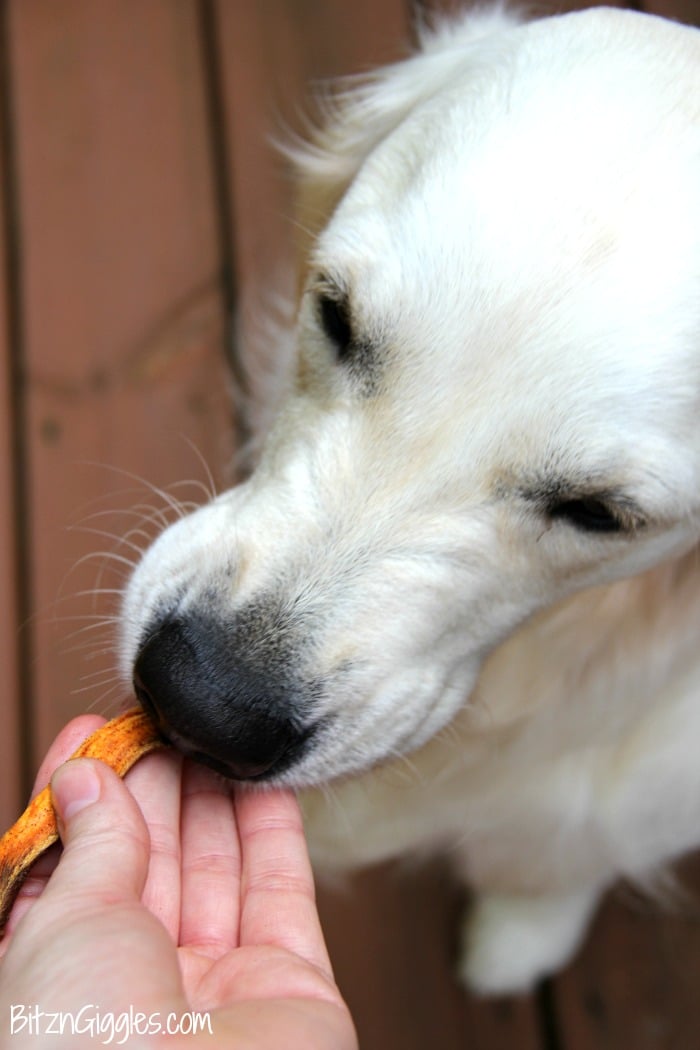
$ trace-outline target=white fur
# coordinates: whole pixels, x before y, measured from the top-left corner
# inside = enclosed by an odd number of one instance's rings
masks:
[[[356,866],[417,849],[451,851],[457,871],[481,893],[461,972],[481,992],[522,989],[569,958],[600,893],[619,875],[639,877],[700,842],[700,654],[700,573],[697,556],[700,506],[700,33],[647,16],[601,9],[525,24],[497,9],[439,26],[416,56],[374,76],[341,99],[331,123],[301,157],[303,205],[319,226],[296,325],[301,377],[281,411],[252,479],[168,530],[146,554],[125,592],[123,659],[128,674],[146,623],[177,594],[182,608],[212,607],[212,593],[232,611],[273,587],[309,620],[315,676],[333,684],[318,703],[330,729],[283,780],[300,787],[332,782],[332,788],[305,797],[310,835],[321,866]],[[549,516],[534,494],[552,477],[580,488],[622,493],[637,506],[624,534],[592,534]],[[374,387],[337,362],[318,321],[318,273],[351,287],[353,322],[375,349]]]

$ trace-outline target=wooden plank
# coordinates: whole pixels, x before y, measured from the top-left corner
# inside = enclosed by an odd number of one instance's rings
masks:
[[[529,9],[533,14],[541,16],[588,8],[598,6],[620,7],[636,9],[692,24],[700,24],[700,0],[644,0],[640,4],[618,0],[538,0]]]
[[[681,22],[685,22],[689,25],[700,25],[700,0],[648,0],[640,5],[642,10],[646,10],[653,15],[661,15],[665,18],[673,18]]]
[[[285,137],[287,128],[303,132],[302,113],[313,112],[311,84],[366,69],[403,56],[412,33],[406,0],[360,0],[352,4],[301,4],[294,0],[269,0],[264,4],[238,4],[215,0],[217,52],[220,72],[226,149],[226,176],[230,201],[230,237],[233,248],[238,298],[239,329],[238,354],[243,366],[252,374],[248,411],[255,418],[265,414],[267,384],[254,381],[261,373],[258,360],[251,363],[248,355],[262,352],[257,332],[275,303],[269,291],[295,292],[293,273],[297,233],[293,221],[293,189],[286,163],[274,151],[270,140]],[[280,344],[271,348],[268,367],[284,372],[290,363]]]
[[[293,222],[293,194],[285,163],[276,156],[270,144],[271,136],[283,136],[287,126],[299,134],[305,126],[299,115],[310,110],[312,86],[330,78],[360,72],[404,55],[411,32],[404,0],[386,0],[381,4],[368,0],[348,5],[307,5],[288,0],[273,0],[263,5],[239,5],[217,0],[217,44],[227,136],[229,186],[231,195],[231,235],[236,245],[237,268],[243,291],[261,279],[267,287],[281,260],[290,261],[295,233]]]
[[[646,12],[681,21],[693,25],[700,25],[700,0],[644,0],[639,4],[622,0],[533,0],[533,3],[527,5],[527,10],[532,16],[541,17],[599,6],[640,9]],[[426,10],[447,11],[460,12],[470,5],[460,0],[416,0]]]
[[[161,487],[204,472],[182,435],[192,438],[220,476],[229,443],[220,282],[220,256],[198,12],[196,0],[12,0],[9,9],[11,61],[16,103],[27,396],[33,605],[35,761],[67,717],[92,705],[107,712],[122,697],[111,649],[112,623],[92,619],[92,601],[79,593],[95,587],[119,588],[126,565],[112,561],[112,571],[100,572],[98,562],[81,563],[87,552],[105,550],[132,561],[136,551],[118,540],[138,519],[127,515],[91,517],[108,509],[165,502],[158,493],[109,467],[130,471]],[[95,604],[94,617],[113,615],[115,595]],[[87,654],[71,652],[71,634],[82,627]],[[116,534],[114,539],[79,531],[81,525]]]
[[[700,1029],[700,1000],[696,992],[700,963],[700,853],[684,863],[682,882],[687,889],[674,905],[619,893],[606,902],[578,959],[556,983],[556,998],[564,1050],[688,1050],[698,1045]]]
[[[691,25],[700,26],[700,0],[647,0],[640,5],[644,11],[680,21]]]
[[[521,1050],[536,1050],[540,1045],[535,1005],[531,998],[478,1000],[467,994],[454,977],[456,939],[464,898],[440,863],[401,870],[399,866],[386,865],[354,877],[337,890],[320,888],[319,906],[336,977],[353,1014],[362,1050],[422,1050],[433,1045],[441,1050],[501,1050],[511,1046]]]
[[[20,804],[20,770],[21,742],[19,734],[19,615],[17,565],[17,539],[15,531],[19,524],[18,509],[15,505],[14,471],[17,467],[14,427],[16,419],[12,404],[12,366],[11,355],[15,349],[10,344],[8,318],[6,220],[4,209],[8,160],[3,149],[0,155],[0,508],[0,581],[0,666],[2,670],[2,706],[3,731],[0,735],[0,832],[14,820]],[[6,144],[5,128],[0,127],[0,143]],[[5,116],[0,108],[0,120]]]
[[[522,8],[529,17],[540,18],[598,6],[613,7],[627,7],[631,5],[622,0],[534,0]],[[472,3],[465,4],[463,0],[416,0],[417,5],[427,12],[434,11],[438,13],[453,13],[458,14],[467,8],[479,5]],[[682,3],[684,0],[676,0]],[[514,8],[518,8],[517,3]]]

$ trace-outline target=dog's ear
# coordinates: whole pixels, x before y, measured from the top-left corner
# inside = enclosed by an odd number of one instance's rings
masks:
[[[516,13],[497,5],[471,11],[458,20],[443,18],[417,26],[418,49],[412,57],[369,74],[339,81],[329,93],[317,100],[319,118],[309,129],[308,141],[299,139],[282,145],[282,150],[293,163],[297,177],[297,217],[304,241],[301,247],[302,260],[306,255],[306,248],[324,226],[365,160],[420,102],[429,98],[451,79],[455,71],[470,62],[480,63],[507,31],[524,20]]]

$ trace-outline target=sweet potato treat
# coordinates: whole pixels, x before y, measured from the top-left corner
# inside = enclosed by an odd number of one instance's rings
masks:
[[[19,819],[0,840],[0,939],[16,896],[33,862],[58,839],[58,830],[48,784],[32,801]],[[144,754],[168,746],[151,719],[139,708],[133,708],[103,725],[83,741],[71,757],[76,758],[86,757],[99,759],[107,763],[121,778]]]

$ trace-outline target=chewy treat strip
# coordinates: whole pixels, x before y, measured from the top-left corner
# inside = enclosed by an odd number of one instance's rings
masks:
[[[3,933],[16,896],[33,862],[59,838],[50,789],[48,784],[31,802],[20,818],[0,839],[0,939]],[[121,778],[144,754],[168,746],[151,719],[139,708],[133,708],[103,725],[84,740],[71,757],[76,758],[88,757],[105,761]]]

